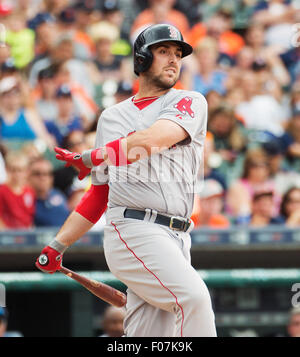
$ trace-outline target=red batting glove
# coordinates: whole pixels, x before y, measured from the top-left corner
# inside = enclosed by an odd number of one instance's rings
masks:
[[[51,273],[53,273],[61,268],[62,257],[63,255],[51,247],[50,246],[46,246],[42,251],[40,255],[37,259],[35,264],[37,268],[44,272]]]
[[[57,147],[54,148],[55,152],[57,153],[56,158],[56,159],[67,162],[66,163],[65,167],[68,167],[72,165],[76,167],[79,171],[78,177],[80,181],[81,180],[87,176],[91,171],[91,169],[85,166],[82,159],[82,155],[78,153],[74,153],[69,151],[68,150]]]

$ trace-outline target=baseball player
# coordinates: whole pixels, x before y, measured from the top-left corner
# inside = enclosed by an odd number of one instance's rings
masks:
[[[171,337],[216,336],[214,317],[210,296],[207,287],[190,263],[191,231],[194,225],[189,218],[192,212],[197,173],[200,167],[207,122],[207,102],[200,93],[173,89],[179,76],[183,58],[192,53],[192,47],[184,41],[182,35],[175,27],[165,24],[157,24],[147,28],[138,36],[134,44],[134,71],[139,77],[139,89],[136,95],[103,111],[98,122],[95,149],[78,154],[56,147],[56,158],[78,168],[80,180],[91,172],[92,178],[91,188],[68,218],[53,241],[41,251],[48,256],[48,265],[42,265],[38,258],[36,265],[43,271],[51,273],[59,269],[64,251],[91,228],[106,210],[106,224],[104,230],[104,253],[110,271],[128,287],[124,330],[126,336],[162,336]]]

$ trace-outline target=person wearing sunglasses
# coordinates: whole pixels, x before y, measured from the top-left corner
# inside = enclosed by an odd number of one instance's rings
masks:
[[[61,192],[53,187],[53,168],[51,163],[43,157],[40,157],[33,160],[30,165],[29,180],[30,184],[36,195],[36,208],[34,218],[34,222],[37,227],[44,227],[61,226],[70,213],[65,195]]]

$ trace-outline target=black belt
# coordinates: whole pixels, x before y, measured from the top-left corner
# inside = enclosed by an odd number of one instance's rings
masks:
[[[155,223],[166,226],[174,230],[178,231],[182,231],[186,232],[189,228],[191,224],[191,220],[187,218],[182,218],[173,216],[171,217],[159,214],[158,213],[154,222]],[[146,213],[145,211],[126,208],[124,212],[124,217],[127,218],[131,218],[140,220],[144,220]]]

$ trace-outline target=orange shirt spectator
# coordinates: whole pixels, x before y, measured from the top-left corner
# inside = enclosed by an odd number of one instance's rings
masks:
[[[173,25],[179,29],[185,39],[189,29],[189,23],[187,18],[184,14],[177,10],[173,9],[174,1],[170,0],[166,1],[162,0],[150,0],[150,7],[141,12],[137,17],[132,26],[131,31],[131,36],[134,41],[138,34],[147,27],[153,24],[158,23],[167,23]]]
[[[245,43],[242,37],[236,33],[230,30],[223,32],[220,36],[218,40],[219,47],[219,51],[230,56],[234,56],[238,54],[241,49],[245,44]],[[192,47],[196,47],[199,42],[206,36],[208,35],[207,29],[203,23],[198,23],[191,29],[188,35],[187,40],[192,46]]]
[[[213,179],[204,180],[204,185],[200,195],[195,197],[194,207],[193,212],[191,218],[195,224],[195,228],[202,226],[207,226],[213,228],[226,228],[230,226],[230,222],[226,216],[222,214],[224,202],[223,203],[224,194],[224,190],[220,183]]]

